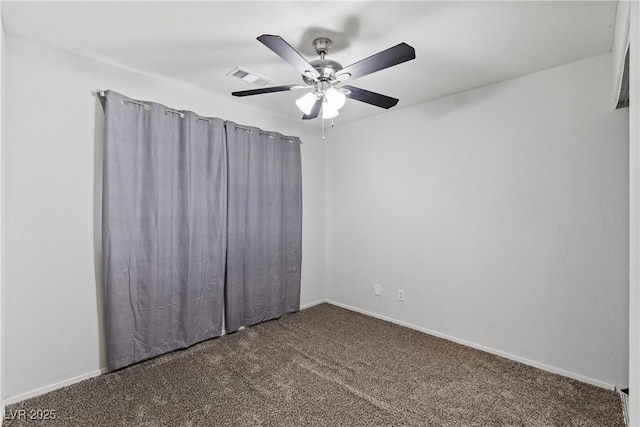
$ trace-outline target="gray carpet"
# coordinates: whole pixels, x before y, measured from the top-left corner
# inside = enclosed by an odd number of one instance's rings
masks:
[[[305,426],[483,426],[506,425],[547,426],[624,426],[618,394],[415,331],[325,304],[268,322],[109,374],[98,377],[10,406],[7,410],[55,409],[57,418],[52,421],[4,421],[7,427],[30,425],[63,426]]]

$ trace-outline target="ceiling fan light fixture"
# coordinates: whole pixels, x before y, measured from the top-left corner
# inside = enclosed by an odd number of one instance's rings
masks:
[[[332,110],[338,110],[343,107],[346,101],[346,97],[344,93],[332,87],[325,92],[326,100]]]
[[[322,118],[325,119],[331,119],[339,115],[339,113],[338,109],[333,109],[329,102],[325,102],[323,103],[322,114]]]
[[[303,96],[295,101],[297,106],[304,114],[309,115],[317,99],[316,95],[312,92],[308,92]]]

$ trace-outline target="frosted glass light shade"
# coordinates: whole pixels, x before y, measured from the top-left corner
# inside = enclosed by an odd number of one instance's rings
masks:
[[[338,110],[346,103],[346,98],[345,94],[340,91],[332,87],[327,90],[325,94],[327,101],[333,110]]]
[[[297,106],[303,113],[309,115],[317,99],[316,95],[312,92],[309,92],[303,96],[295,101]]]
[[[329,102],[325,102],[323,103],[322,114],[322,118],[325,119],[330,119],[335,117],[339,115],[339,111],[336,109],[332,108]]]

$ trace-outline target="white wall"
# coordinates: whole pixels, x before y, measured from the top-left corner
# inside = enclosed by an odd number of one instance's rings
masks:
[[[636,2],[632,2],[630,17],[630,66],[629,70],[630,90],[630,106],[629,110],[630,126],[629,150],[630,154],[630,204],[629,208],[630,214],[630,252],[629,263],[630,269],[629,292],[629,402],[628,410],[630,426],[640,426],[640,124],[639,120],[640,109],[640,5]]]
[[[4,410],[5,406],[4,399],[4,346],[4,300],[3,296],[4,292],[4,248],[3,250],[4,242],[4,182],[4,168],[3,164],[4,160],[3,152],[4,142],[5,121],[4,112],[4,89],[5,83],[4,79],[5,73],[5,63],[4,59],[5,49],[5,31],[1,11],[0,12],[0,416],[4,418]]]
[[[303,137],[304,207],[302,305],[323,299],[323,282],[328,299],[555,368],[597,383],[626,386],[628,182],[627,111],[610,111],[610,54],[377,116],[331,129],[326,143],[319,140],[317,129],[261,112],[231,98],[222,99],[189,86],[126,71],[7,35],[4,62],[6,67],[5,192],[5,380],[3,396],[13,399],[98,371],[104,365],[96,278],[97,214],[99,197],[101,112],[92,91],[108,87],[131,96]],[[373,282],[383,283],[383,297],[373,296]],[[406,302],[394,301],[397,288],[405,289]]]
[[[628,111],[611,109],[611,55],[608,54],[336,127],[327,141],[325,153],[325,293],[329,300],[438,333],[601,385],[627,386],[628,298]],[[382,284],[383,296],[373,296],[375,282]],[[404,290],[406,302],[396,301],[398,288]],[[421,84],[432,84],[427,77]]]
[[[6,158],[5,257],[6,381],[4,395],[10,401],[60,385],[75,378],[96,374],[105,365],[99,306],[101,291],[97,280],[100,255],[94,252],[99,246],[99,203],[102,113],[93,91],[97,89],[112,89],[136,98],[157,101],[178,109],[189,109],[206,116],[215,116],[288,134],[301,136],[304,140],[302,148],[304,194],[302,304],[313,302],[323,298],[323,147],[315,129],[301,127],[296,120],[288,120],[253,109],[229,97],[218,97],[189,86],[120,69],[15,37],[9,34],[6,38],[6,125],[5,153]]]

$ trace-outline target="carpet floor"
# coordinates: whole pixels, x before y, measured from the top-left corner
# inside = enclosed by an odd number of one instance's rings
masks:
[[[9,406],[5,413],[4,426],[79,426],[88,427],[137,426],[504,426],[624,426],[620,398],[615,393],[393,324],[326,304],[314,307],[173,353],[112,373],[97,377]],[[55,420],[6,419],[7,415],[24,408],[27,418],[38,410],[55,410]]]

